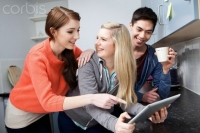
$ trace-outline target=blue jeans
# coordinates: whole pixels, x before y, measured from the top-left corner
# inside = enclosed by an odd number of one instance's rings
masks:
[[[6,127],[8,133],[52,133],[51,129],[50,118],[49,120],[49,115],[46,115],[44,116],[35,122],[31,124],[26,127],[17,129],[13,129]]]
[[[61,133],[106,133],[108,132],[104,127],[99,124],[89,128],[87,130],[83,130],[83,129],[75,125],[75,123],[64,113],[66,112],[59,112],[58,119],[58,124],[60,132]],[[111,132],[110,130],[109,132]]]

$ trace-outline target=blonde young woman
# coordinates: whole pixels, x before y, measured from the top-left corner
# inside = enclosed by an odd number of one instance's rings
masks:
[[[109,22],[102,25],[97,36],[97,39],[95,44],[96,50],[89,62],[84,66],[78,69],[78,85],[80,86],[73,90],[68,92],[67,96],[74,96],[86,94],[91,94],[106,93],[111,94],[120,98],[124,99],[127,103],[126,105],[122,104],[120,105],[124,110],[133,115],[137,114],[145,107],[137,102],[137,97],[133,90],[135,84],[136,76],[136,63],[133,54],[132,45],[130,35],[128,30],[123,24],[113,23]],[[125,118],[131,118],[126,112],[122,114],[117,118],[111,114],[114,108],[108,109],[102,109],[97,107],[93,105],[87,105],[87,106],[75,109],[64,111],[66,113],[60,112],[58,117],[59,127],[61,133],[105,133],[106,131],[103,127],[113,132],[120,133],[132,133],[134,129],[135,125],[131,124],[124,123]],[[160,113],[156,113],[156,117],[152,116],[152,121],[156,123],[157,122],[163,122],[167,116],[167,111],[164,107]]]
[[[122,102],[125,103],[125,101],[111,95],[105,94],[91,94],[74,97],[65,97],[66,93],[71,89],[73,89],[77,86],[76,75],[76,70],[78,66],[76,59],[80,56],[82,52],[74,43],[79,39],[80,17],[78,13],[63,7],[55,7],[48,13],[46,21],[45,29],[47,34],[49,38],[39,44],[35,45],[29,52],[25,60],[24,69],[21,76],[19,81],[16,85],[11,91],[10,95],[6,110],[5,122],[8,133],[51,133],[51,128],[48,114],[52,112],[67,110],[91,104],[104,108],[108,109],[118,102]],[[94,51],[87,53],[81,56],[86,57],[86,60],[90,58]],[[80,65],[85,62],[80,61]]]

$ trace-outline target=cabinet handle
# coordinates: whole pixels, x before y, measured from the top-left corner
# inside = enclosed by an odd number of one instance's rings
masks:
[[[164,23],[161,23],[160,12],[160,7],[164,5],[158,5],[158,21],[160,25],[164,25]]]

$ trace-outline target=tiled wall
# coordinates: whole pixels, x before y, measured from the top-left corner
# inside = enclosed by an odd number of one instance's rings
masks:
[[[178,69],[178,73],[180,80],[182,86],[200,95],[200,37],[193,39],[188,41],[182,42],[172,46],[172,48],[173,48],[178,51],[177,62]]]

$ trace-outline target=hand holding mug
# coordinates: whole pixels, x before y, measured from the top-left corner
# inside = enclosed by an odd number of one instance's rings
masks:
[[[168,73],[170,68],[172,67],[175,62],[175,58],[177,54],[177,52],[175,52],[172,48],[166,47],[159,47],[161,48],[156,48],[156,54],[158,58],[158,61],[161,62],[161,63],[163,67],[163,72],[164,74]]]

